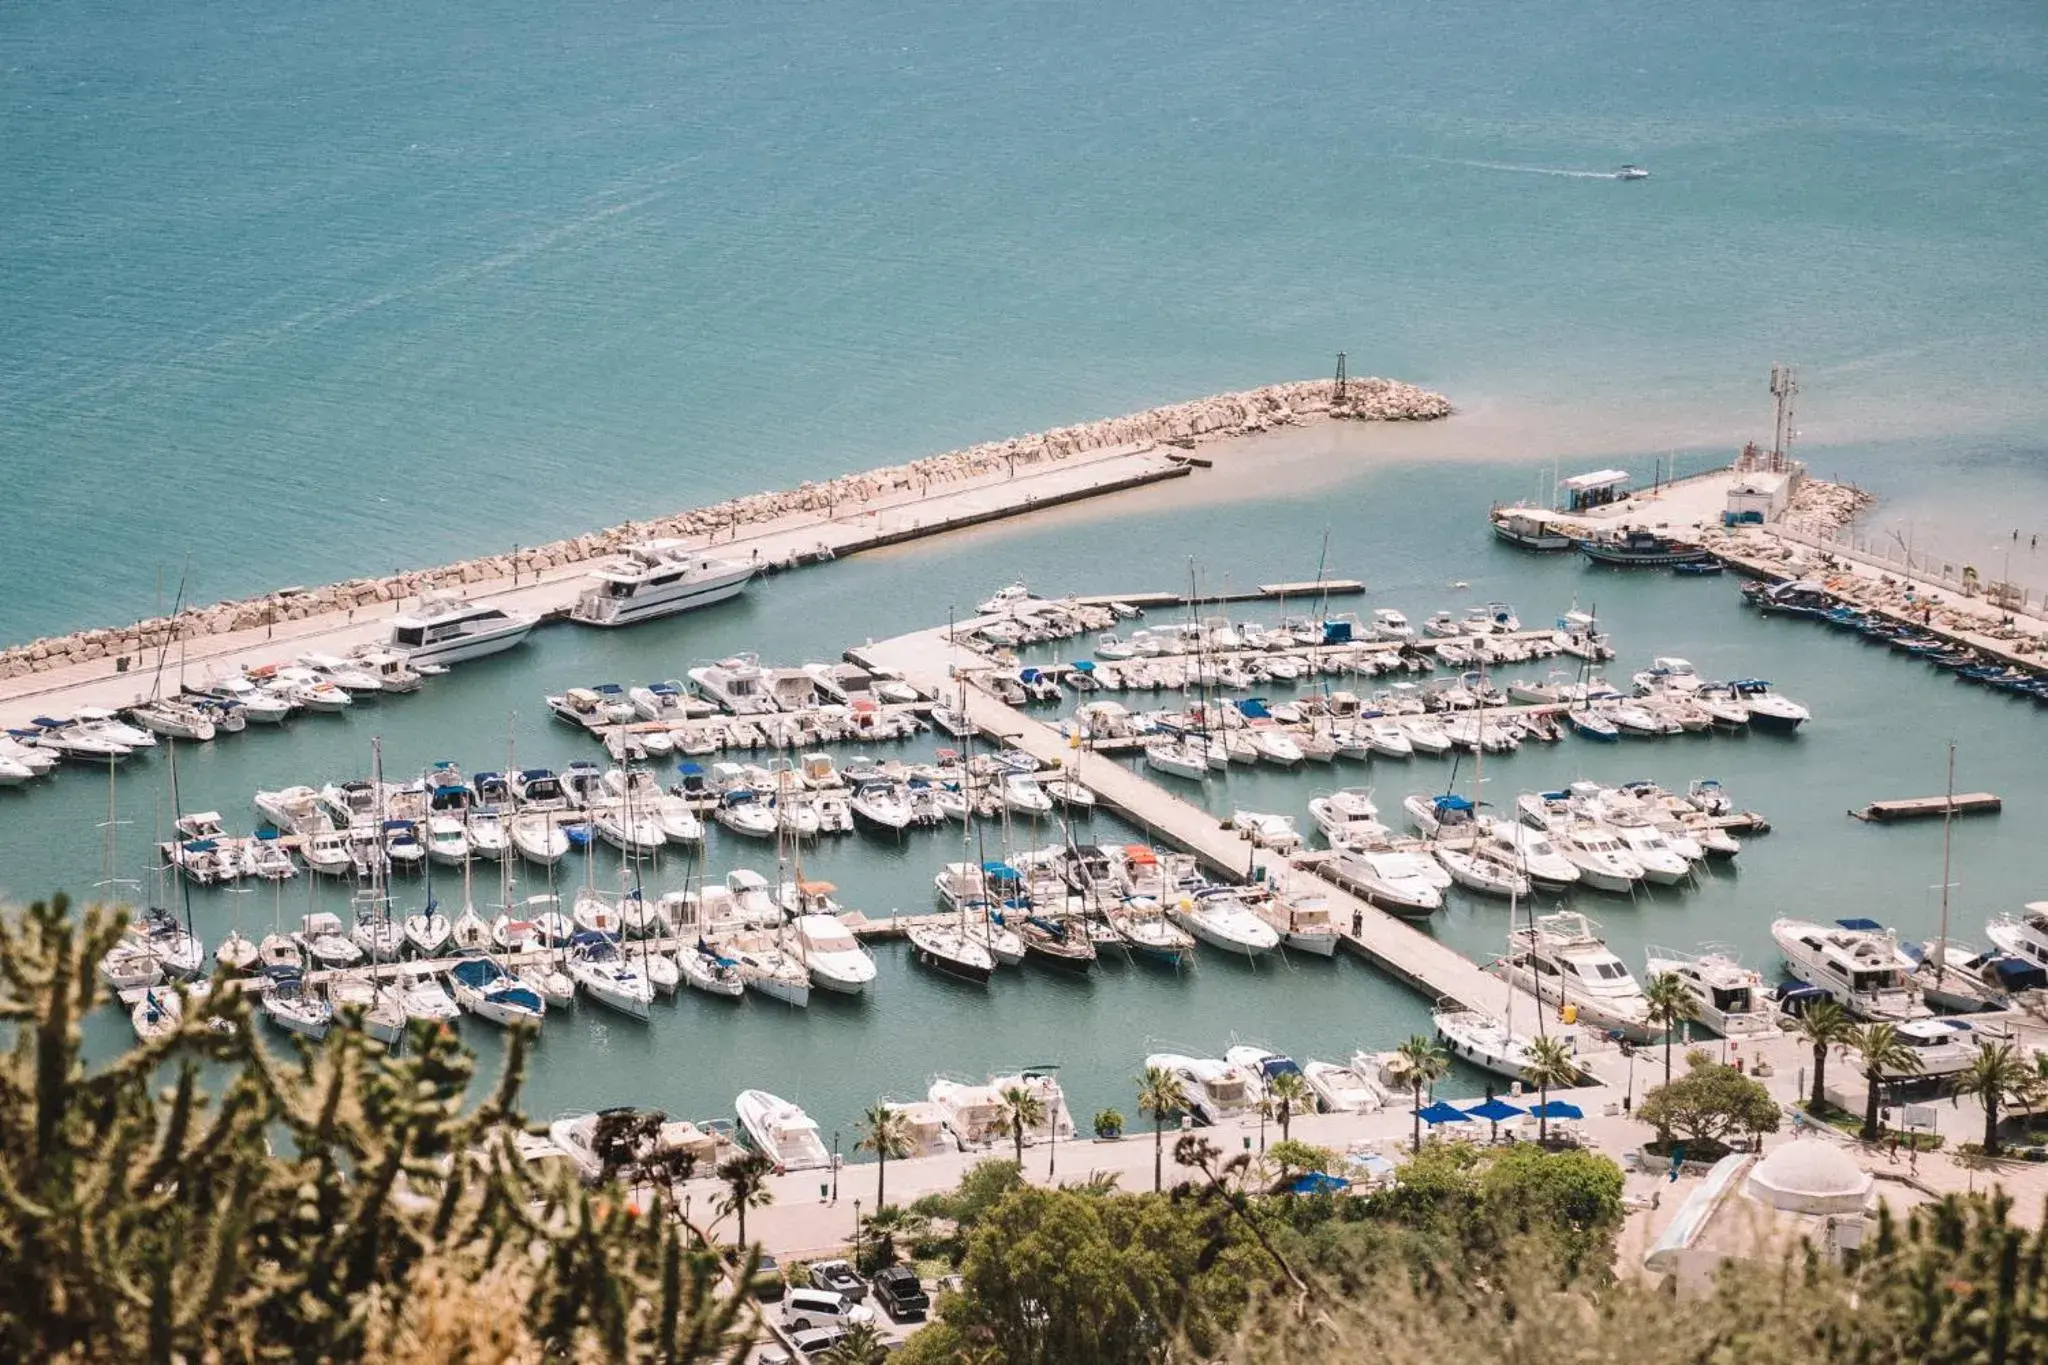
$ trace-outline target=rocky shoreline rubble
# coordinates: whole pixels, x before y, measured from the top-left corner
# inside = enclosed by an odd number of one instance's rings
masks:
[[[536,546],[432,568],[216,603],[125,627],[92,629],[0,649],[0,680],[99,659],[131,657],[166,644],[400,601],[426,593],[529,580],[550,570],[614,555],[630,542],[661,537],[732,539],[748,528],[795,516],[830,516],[884,500],[1016,472],[1096,452],[1163,445],[1190,449],[1198,443],[1335,418],[1372,421],[1434,420],[1451,415],[1451,403],[1443,396],[1396,380],[1348,379],[1340,402],[1331,378],[1280,383],[993,442],[789,489],[753,494],[657,519],[632,522]]]

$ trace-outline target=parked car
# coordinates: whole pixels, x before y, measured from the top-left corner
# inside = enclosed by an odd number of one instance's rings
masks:
[[[828,1290],[795,1288],[790,1290],[783,1303],[783,1321],[793,1332],[801,1332],[815,1326],[873,1321],[873,1310],[863,1303],[858,1303],[841,1294]]]
[[[767,1303],[779,1302],[784,1296],[787,1287],[780,1264],[773,1255],[762,1253],[751,1286],[753,1296],[758,1302]]]
[[[873,1278],[873,1292],[890,1317],[898,1321],[922,1320],[929,1314],[931,1301],[915,1272],[909,1266],[886,1267]]]
[[[792,1333],[791,1341],[803,1360],[813,1360],[830,1350],[847,1337],[849,1331],[845,1325],[834,1324]]]
[[[816,1262],[810,1267],[810,1280],[813,1288],[839,1293],[858,1303],[866,1296],[868,1287],[850,1263],[842,1259]]]

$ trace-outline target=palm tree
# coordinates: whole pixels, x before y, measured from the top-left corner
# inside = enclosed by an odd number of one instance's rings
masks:
[[[849,1322],[844,1335],[817,1359],[828,1365],[880,1365],[888,1358],[890,1349],[872,1321]]]
[[[1539,1142],[1547,1140],[1547,1093],[1550,1086],[1570,1084],[1578,1078],[1579,1072],[1564,1041],[1556,1036],[1543,1036],[1530,1041],[1527,1050],[1528,1060],[1522,1068],[1524,1081],[1537,1085],[1539,1096],[1538,1115],[1539,1121]]]
[[[1423,1091],[1449,1072],[1448,1057],[1426,1035],[1413,1035],[1396,1049],[1400,1069],[1406,1073],[1413,1094],[1414,1122],[1413,1149],[1419,1153],[1421,1137],[1420,1113]]]
[[[1985,1156],[1997,1157],[1999,1106],[2008,1099],[2025,1106],[2040,1092],[2040,1079],[2036,1069],[2023,1061],[2013,1043],[2002,1042],[1981,1048],[1970,1066],[1955,1079],[1956,1099],[1967,1093],[1982,1102],[1985,1112],[1985,1126],[1982,1146]]]
[[[1643,989],[1648,1021],[1664,1030],[1664,1081],[1667,1086],[1671,1082],[1673,1033],[1682,1021],[1692,1019],[1695,1014],[1695,1003],[1683,980],[1675,972],[1665,971],[1652,976]]]
[[[732,1157],[718,1167],[717,1174],[727,1187],[718,1197],[717,1206],[722,1214],[737,1214],[737,1243],[743,1247],[747,1244],[745,1223],[748,1209],[765,1206],[773,1202],[773,1193],[766,1185],[767,1178],[774,1171],[774,1164],[763,1154],[748,1152]]]
[[[1923,1067],[1917,1051],[1902,1041],[1894,1024],[1874,1023],[1853,1032],[1849,1041],[1859,1057],[1867,1084],[1866,1110],[1860,1138],[1867,1143],[1877,1141],[1880,1131],[1880,1101],[1889,1072],[1895,1077],[1917,1074]]]
[[[1854,1023],[1840,1005],[1831,999],[1809,1005],[1798,1018],[1794,1035],[1811,1046],[1813,1057],[1813,1081],[1807,1108],[1817,1116],[1825,1103],[1824,1090],[1825,1067],[1830,1050],[1849,1042],[1856,1031]]]
[[[1284,1071],[1270,1078],[1266,1086],[1267,1099],[1274,1105],[1284,1141],[1290,1140],[1291,1118],[1297,1112],[1313,1112],[1316,1102],[1302,1075],[1296,1072]]]
[[[1011,1129],[1017,1161],[1021,1169],[1025,1131],[1046,1121],[1047,1114],[1044,1102],[1037,1093],[1021,1085],[1013,1085],[1003,1089],[1000,1094],[1005,1119]]]
[[[1186,1108],[1186,1097],[1179,1078],[1170,1070],[1149,1065],[1139,1079],[1138,1106],[1141,1112],[1151,1117],[1155,1125],[1155,1193],[1163,1190],[1163,1126],[1168,1117]]]
[[[869,1107],[856,1123],[856,1131],[861,1135],[855,1149],[875,1152],[878,1160],[876,1203],[877,1210],[884,1206],[886,1165],[889,1160],[909,1156],[911,1149],[910,1125],[902,1110],[878,1101]]]

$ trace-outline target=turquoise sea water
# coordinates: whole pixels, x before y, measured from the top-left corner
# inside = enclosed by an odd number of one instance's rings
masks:
[[[1553,454],[1647,467],[1669,449],[1700,462],[1769,429],[1763,378],[1772,359],[1803,364],[1802,432],[1813,465],[1884,494],[1872,527],[1987,554],[2016,527],[2048,529],[2043,390],[2048,23],[2028,5],[1434,6],[1411,12],[1330,5],[793,5],[736,15],[641,3],[589,8],[222,3],[168,10],[123,2],[54,4],[9,14],[0,62],[1,451],[13,534],[0,561],[0,641],[146,614],[189,557],[199,599],[452,557],[1030,429],[1350,363],[1441,387],[1464,407],[1441,461],[1360,458],[1307,493],[1277,487],[1175,507],[1135,498],[773,581],[742,602],[620,635],[550,629],[515,656],[467,667],[416,697],[184,753],[181,803],[245,821],[254,788],[359,774],[379,733],[390,769],[497,766],[510,728],[522,758],[557,764],[595,752],[543,718],[540,696],[570,683],[664,677],[736,647],[789,663],[935,620],[1020,574],[1054,592],[1174,587],[1194,554],[1208,582],[1309,578],[1327,525],[1331,565],[1412,614],[1502,596],[1533,620],[1596,602],[1633,668],[1664,652],[1774,679],[1819,715],[1801,737],[1530,751],[1488,766],[1490,798],[1574,778],[1718,776],[1779,827],[1699,890],[1587,904],[1624,954],[1718,938],[1767,963],[1773,915],[1870,913],[1913,931],[1934,929],[1939,829],[1873,830],[1842,818],[1853,804],[1938,790],[1946,739],[1960,741],[1963,785],[2005,792],[2008,814],[1957,830],[1957,932],[2039,893],[2030,837],[2042,795],[2035,712],[1819,632],[1745,617],[1730,585],[1616,576],[1506,552],[1484,536],[1485,504],[1528,493]],[[685,998],[644,1029],[588,1009],[550,1023],[530,1095],[536,1112],[639,1099],[706,1116],[762,1084],[842,1126],[876,1094],[920,1094],[930,1074],[1060,1061],[1078,1114],[1129,1100],[1127,1080],[1150,1043],[1211,1052],[1238,1034],[1318,1057],[1395,1042],[1425,1019],[1427,1004],[1349,962],[1246,970],[1208,960],[1187,980],[1109,968],[1086,985],[1012,973],[984,996],[924,978],[891,949],[874,999],[792,1012]],[[0,887],[22,896],[97,878],[105,786],[74,772],[0,801]],[[812,856],[857,907],[922,906],[950,842],[851,840]],[[170,798],[157,758],[122,778],[129,870]],[[1207,800],[1293,811],[1331,777],[1235,776]],[[270,924],[266,890],[194,896],[203,934]],[[1476,955],[1500,941],[1504,908],[1459,900],[1435,930]],[[1343,773],[1397,801],[1444,780],[1447,764]],[[1635,185],[1596,177],[1627,160],[1655,172]],[[96,1043],[121,1045],[126,1021],[96,1020]]]
[[[0,640],[147,614],[189,556],[199,599],[426,562],[1183,396],[1351,366],[1438,385],[1463,404],[1549,415],[1511,455],[1767,430],[1761,379],[1774,358],[1807,365],[1806,431],[1855,469],[1873,439],[1905,442],[1913,467],[2022,464],[2036,521],[2048,522],[2041,459],[2048,20],[2029,4],[1531,5],[974,4],[809,0],[748,12],[660,4],[423,6],[235,0],[165,9],[124,0],[67,0],[10,13],[0,64],[0,262],[10,321],[0,332],[0,431],[11,517],[33,544],[0,560]],[[1627,160],[1654,170],[1641,184],[1589,178]]]

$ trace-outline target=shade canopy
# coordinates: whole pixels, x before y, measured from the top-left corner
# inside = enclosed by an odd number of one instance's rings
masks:
[[[1526,1111],[1499,1098],[1491,1098],[1483,1103],[1464,1112],[1471,1117],[1497,1123],[1524,1114]]]
[[[1541,1118],[1572,1120],[1579,1120],[1584,1118],[1583,1111],[1576,1105],[1563,1101],[1551,1101],[1534,1106],[1528,1111],[1531,1115]]]
[[[1436,1101],[1416,1112],[1423,1121],[1432,1125],[1464,1121],[1467,1117],[1465,1112],[1446,1102]]]

